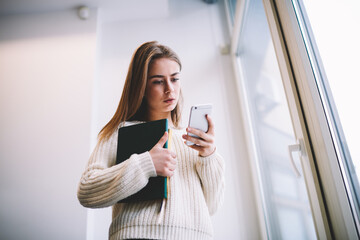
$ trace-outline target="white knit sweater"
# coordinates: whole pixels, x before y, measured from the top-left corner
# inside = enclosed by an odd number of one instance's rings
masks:
[[[113,206],[112,221],[109,231],[109,239],[120,239],[135,238],[183,240],[200,239],[212,239],[213,233],[210,215],[214,214],[223,200],[224,188],[224,160],[216,152],[207,157],[198,157],[198,152],[185,145],[182,139],[183,130],[173,130],[172,150],[177,153],[177,167],[173,175],[170,179],[170,191],[165,206],[163,215],[159,214],[160,207],[162,200],[158,200],[135,203],[117,203],[118,201],[135,193],[144,187],[147,183],[149,178],[157,175],[149,152],[134,154],[127,160],[115,166],[117,145],[117,131],[105,142],[97,144],[89,160],[88,165],[81,178],[78,190],[78,199],[83,206],[91,208],[97,208]]]

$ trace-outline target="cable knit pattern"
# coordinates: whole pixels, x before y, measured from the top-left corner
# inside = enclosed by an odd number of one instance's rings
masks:
[[[136,203],[117,203],[118,201],[127,197],[138,191],[147,184],[149,178],[157,175],[149,152],[134,154],[127,160],[118,165],[114,165],[116,160],[117,138],[117,130],[109,140],[96,146],[91,156],[86,169],[80,181],[78,192],[78,199],[83,206],[93,208],[113,206],[112,223],[109,230],[109,239],[115,239],[140,238],[181,240],[198,239],[212,239],[213,233],[210,215],[214,214],[223,200],[224,188],[224,162],[221,156],[216,152],[207,157],[198,157],[198,152],[186,146],[181,138],[183,130],[173,130],[172,150],[177,153],[177,168],[170,180],[170,192],[165,207],[165,212],[159,224],[159,211],[162,200],[147,201]]]

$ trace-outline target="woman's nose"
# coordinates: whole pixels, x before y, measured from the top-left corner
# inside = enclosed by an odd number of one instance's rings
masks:
[[[165,92],[172,92],[174,89],[174,87],[172,83],[170,82],[172,81],[167,81]]]

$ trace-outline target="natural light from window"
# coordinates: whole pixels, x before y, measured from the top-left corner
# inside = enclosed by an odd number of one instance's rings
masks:
[[[360,75],[359,77],[360,62],[359,58],[360,54],[360,29],[359,25],[360,21],[360,1],[356,0],[345,0],[341,1],[329,0],[303,0],[320,55],[332,93],[351,156],[358,178],[360,177],[360,149],[358,145],[360,133],[360,110],[359,106],[360,100]]]

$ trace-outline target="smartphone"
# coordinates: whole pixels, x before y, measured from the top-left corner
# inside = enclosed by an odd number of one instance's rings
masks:
[[[189,122],[188,126],[192,128],[198,129],[204,132],[208,132],[208,122],[206,118],[206,115],[211,115],[212,109],[212,104],[203,104],[205,105],[200,105],[192,106],[190,111]],[[190,146],[195,144],[190,141],[186,141],[186,144]],[[199,136],[189,133],[188,134],[188,135],[194,137],[199,138]]]

